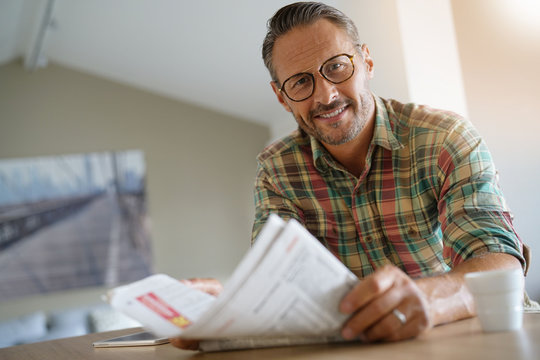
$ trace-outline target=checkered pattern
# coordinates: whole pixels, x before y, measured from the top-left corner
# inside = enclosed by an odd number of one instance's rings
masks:
[[[336,256],[359,277],[363,277],[389,262],[399,267],[412,277],[418,277],[443,273],[464,260],[488,252],[499,252],[513,254],[524,264],[521,241],[513,228],[511,217],[497,182],[496,171],[486,145],[471,124],[456,114],[413,104],[402,104],[396,101],[376,97],[376,114],[374,136],[367,155],[365,169],[358,179],[338,164],[320,143],[299,130],[267,147],[258,157],[258,170],[255,187],[256,216],[253,231],[254,239],[271,212],[285,219],[294,218],[300,222]]]

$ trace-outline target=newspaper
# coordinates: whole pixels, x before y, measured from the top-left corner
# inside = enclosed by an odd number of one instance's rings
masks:
[[[113,289],[109,294],[109,301],[114,308],[139,321],[147,329],[159,336],[204,340],[200,346],[207,351],[249,347],[260,347],[321,342],[340,341],[339,332],[347,317],[338,310],[340,300],[358,281],[355,275],[351,272],[297,221],[291,219],[286,223],[277,216],[272,215],[261,231],[255,243],[242,260],[217,298],[183,284],[179,281],[163,274],[154,275],[134,283]]]

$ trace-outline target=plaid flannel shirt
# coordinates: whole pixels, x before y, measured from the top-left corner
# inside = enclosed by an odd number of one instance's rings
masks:
[[[471,124],[456,114],[413,104],[402,104],[394,100],[386,100],[375,96],[376,115],[373,139],[369,147],[365,168],[359,178],[352,175],[332,157],[318,141],[299,130],[267,147],[258,157],[258,168],[254,194],[256,210],[253,234],[254,240],[270,213],[276,213],[284,219],[294,218],[302,224],[353,272],[359,277],[363,277],[389,262],[399,267],[412,277],[418,277],[443,273],[465,260],[488,252],[507,253],[516,256],[525,267],[522,244],[512,225],[511,217],[498,184],[496,171],[486,145]]]

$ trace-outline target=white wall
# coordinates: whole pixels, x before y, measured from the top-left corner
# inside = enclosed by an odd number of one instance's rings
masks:
[[[19,62],[0,66],[0,158],[15,158],[116,150],[141,149],[145,154],[149,208],[156,271],[180,278],[209,276],[224,280],[230,275],[250,244],[253,209],[252,190],[256,168],[256,156],[268,140],[269,132],[267,127],[152,94],[96,77],[53,65],[33,73],[25,72]],[[0,319],[40,308],[44,309],[99,302],[104,289],[87,289],[43,296],[36,296],[2,303],[0,307]]]
[[[451,0],[466,95],[470,117],[486,140],[499,170],[501,185],[509,205],[515,216],[515,226],[523,241],[529,244],[533,251],[533,261],[525,284],[530,294],[536,301],[540,299],[540,238],[538,227],[540,221],[538,181],[540,177],[540,149],[537,144],[540,131],[540,117],[538,111],[538,104],[540,100],[540,2],[527,0]],[[528,21],[531,17],[537,21]]]
[[[338,2],[338,7],[354,21],[358,29],[360,40],[367,45],[374,62],[374,71],[375,75],[371,82],[372,90],[378,95],[384,97],[405,100],[409,100],[409,91],[407,82],[406,65],[404,60],[403,45],[401,40],[397,5],[395,0],[379,0],[375,1],[367,0],[342,0]]]
[[[451,110],[463,116],[468,116],[465,97],[451,7],[449,0],[396,0],[403,48],[408,89],[411,101],[422,104],[427,104],[432,107]]]

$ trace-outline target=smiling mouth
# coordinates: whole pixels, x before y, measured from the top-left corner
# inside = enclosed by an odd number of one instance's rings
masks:
[[[321,114],[319,114],[316,116],[324,119],[330,119],[337,116],[343,112],[344,111],[345,111],[348,105],[346,105],[329,113]]]

